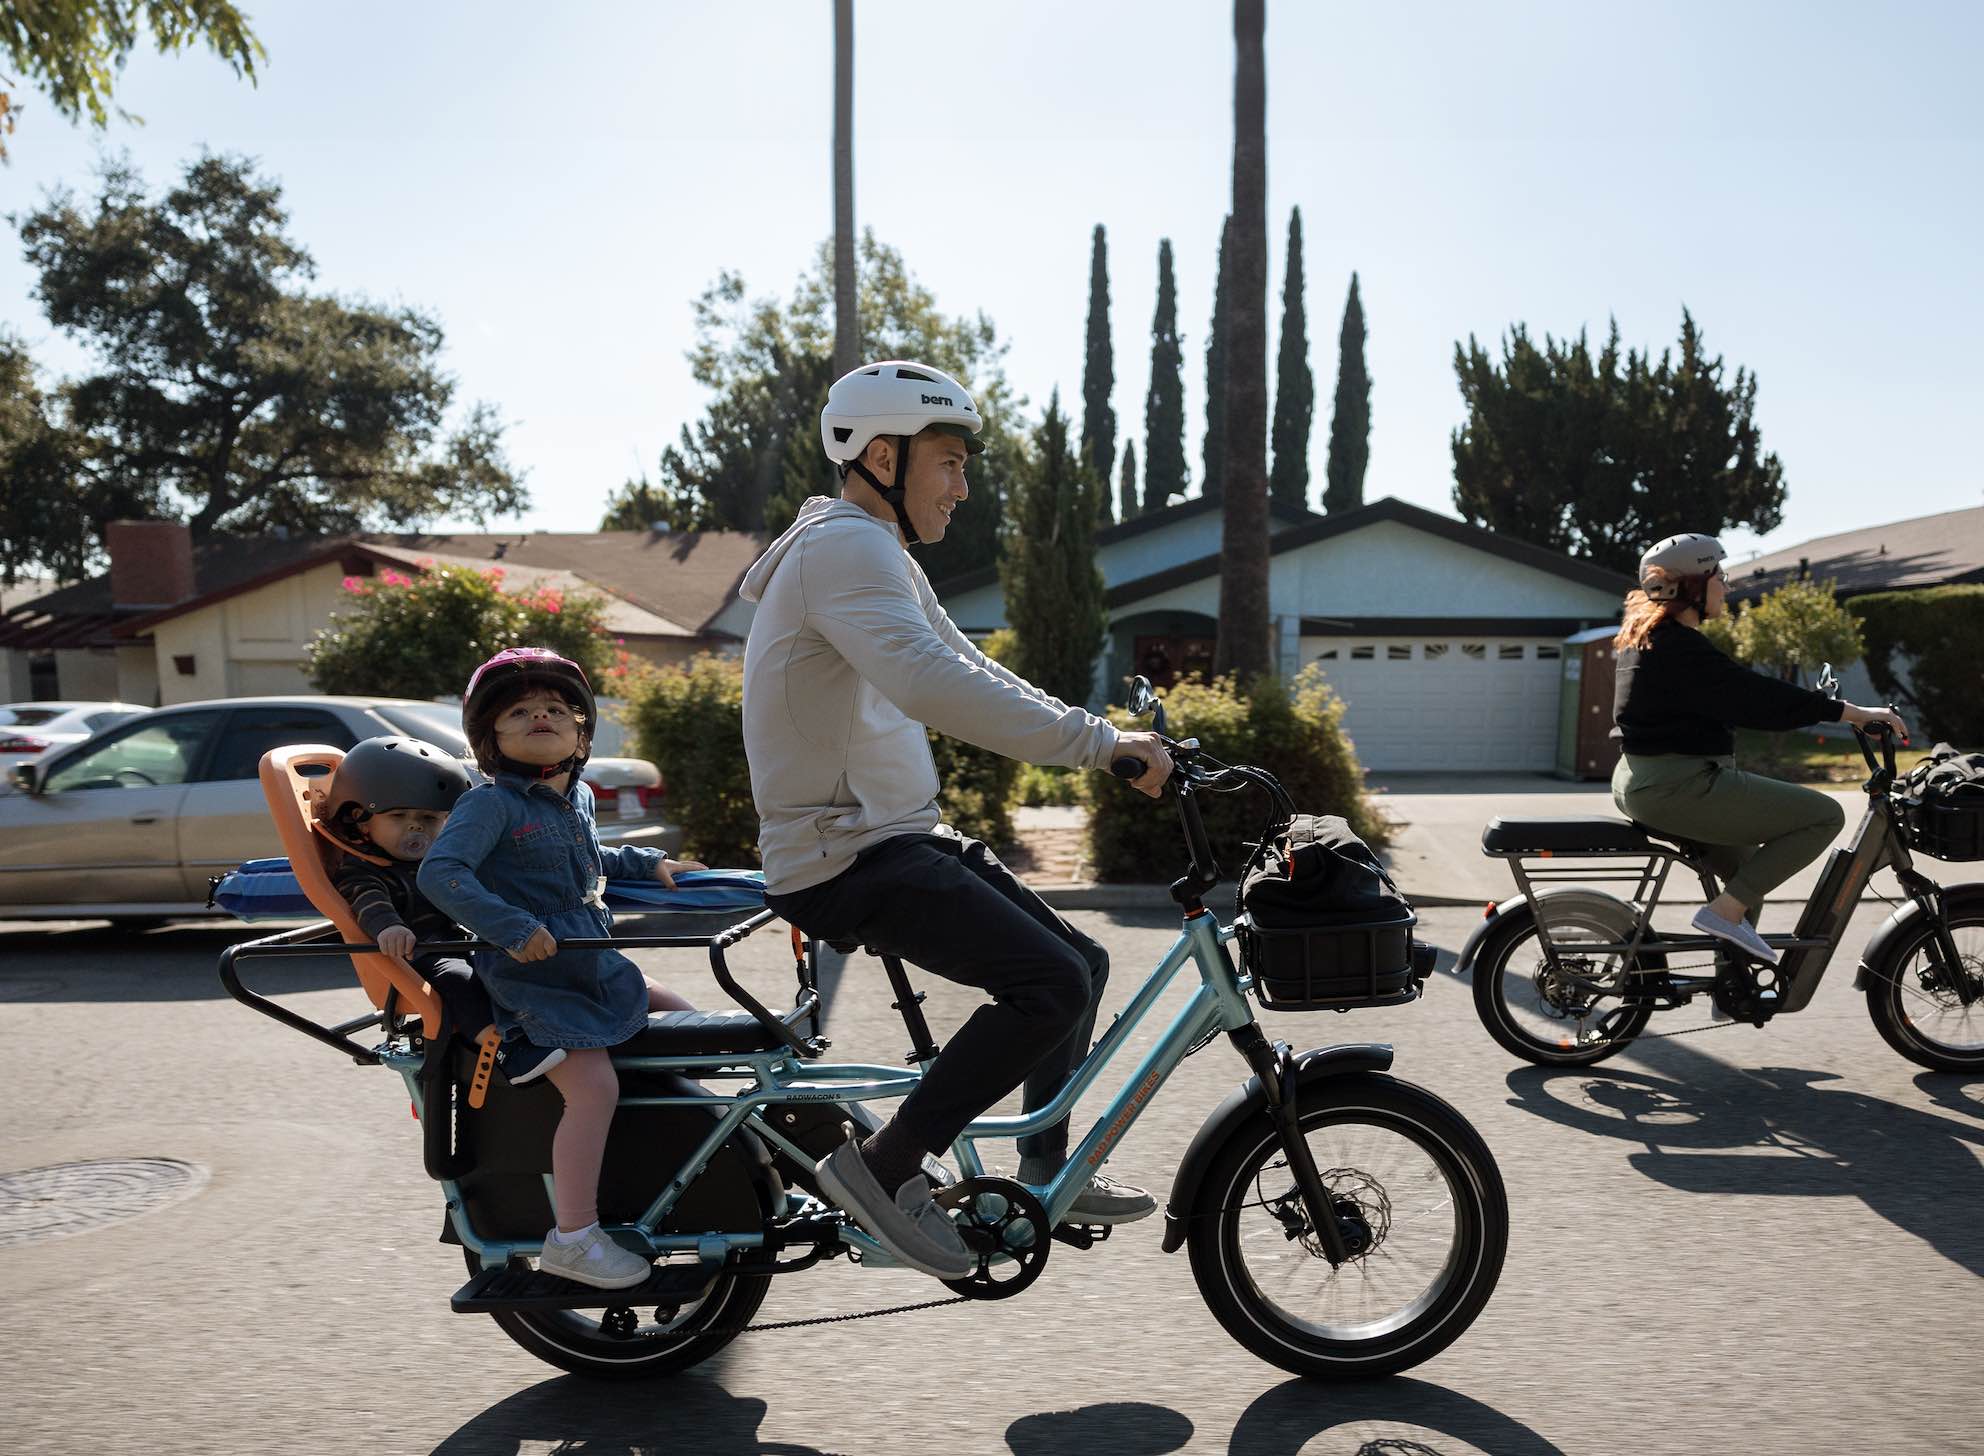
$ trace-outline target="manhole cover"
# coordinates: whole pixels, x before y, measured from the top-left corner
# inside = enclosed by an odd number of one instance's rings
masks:
[[[172,1159],[139,1158],[86,1161],[0,1174],[0,1247],[82,1233],[134,1218],[197,1193],[207,1183],[207,1170],[200,1165]]]

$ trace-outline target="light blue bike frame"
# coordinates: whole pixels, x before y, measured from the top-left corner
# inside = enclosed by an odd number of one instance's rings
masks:
[[[1233,1032],[1255,1017],[1224,946],[1234,934],[1208,910],[1186,918],[1179,936],[1050,1103],[1028,1114],[982,1117],[970,1124],[952,1148],[958,1169],[965,1178],[984,1174],[978,1143],[1042,1132],[1064,1118],[1120,1052],[1184,965],[1196,965],[1201,983],[1049,1184],[1034,1186],[1052,1224],[1058,1223],[1160,1087],[1200,1038],[1220,1031]],[[754,1054],[680,1057],[614,1057],[617,1068],[750,1078],[752,1085],[737,1092],[621,1098],[621,1107],[704,1107],[716,1116],[710,1132],[643,1214],[621,1232],[641,1234],[655,1253],[694,1253],[705,1262],[719,1262],[732,1250],[756,1248],[764,1243],[761,1232],[665,1234],[656,1231],[676,1202],[729,1138],[742,1127],[804,1164],[813,1156],[780,1134],[762,1110],[785,1103],[866,1101],[905,1096],[916,1087],[928,1064],[912,1069],[862,1064],[807,1064],[785,1049]],[[487,1264],[540,1252],[540,1243],[485,1240],[473,1228],[457,1183],[442,1181],[456,1235]],[[387,1052],[383,1059],[401,1072],[418,1107],[420,1057],[408,1052]],[[870,1237],[850,1224],[840,1232],[843,1242],[882,1262],[888,1257]]]

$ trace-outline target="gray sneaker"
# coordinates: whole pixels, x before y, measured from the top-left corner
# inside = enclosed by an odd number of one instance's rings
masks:
[[[644,1283],[652,1272],[651,1261],[615,1243],[595,1224],[584,1237],[573,1243],[565,1243],[547,1234],[539,1258],[539,1271],[602,1289],[625,1289]]]
[[[930,1184],[920,1172],[905,1181],[892,1200],[862,1159],[857,1141],[852,1137],[817,1165],[815,1172],[823,1190],[893,1257],[906,1266],[945,1280],[965,1279],[975,1272],[979,1263],[948,1216],[934,1204]]]
[[[1715,914],[1705,906],[1694,914],[1691,924],[1694,929],[1732,944],[1753,959],[1775,966],[1780,963],[1780,952],[1768,944],[1746,919],[1733,922]]]
[[[1077,1197],[1064,1216],[1063,1222],[1097,1225],[1111,1225],[1131,1223],[1149,1216],[1157,1210],[1156,1200],[1147,1191],[1121,1182],[1098,1172]]]

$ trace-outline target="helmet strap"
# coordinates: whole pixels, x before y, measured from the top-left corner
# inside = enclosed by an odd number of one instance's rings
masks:
[[[847,468],[856,473],[892,508],[906,545],[920,544],[920,538],[906,510],[906,491],[907,467],[912,437],[906,435],[898,437],[897,462],[895,473],[896,485],[884,486],[859,458],[848,462]]]
[[[583,763],[583,758],[576,753],[552,765],[542,765],[525,763],[498,753],[496,760],[499,771],[529,780],[546,780],[564,773],[576,773]]]

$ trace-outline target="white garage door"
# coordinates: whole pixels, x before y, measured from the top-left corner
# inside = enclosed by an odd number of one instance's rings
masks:
[[[1346,704],[1344,724],[1365,769],[1390,771],[1440,770],[1547,771],[1555,767],[1562,651],[1557,640],[1372,638],[1311,638],[1304,641],[1304,660],[1317,663]]]

